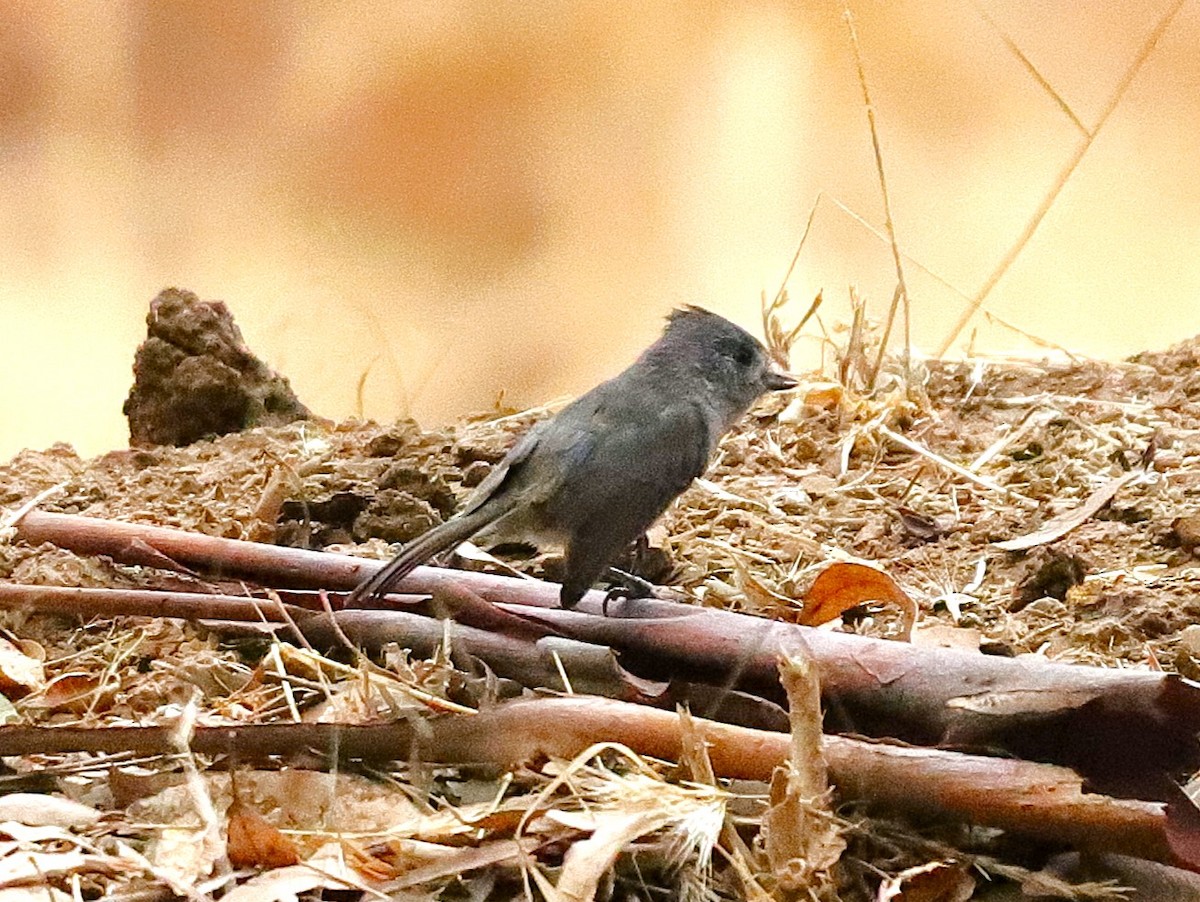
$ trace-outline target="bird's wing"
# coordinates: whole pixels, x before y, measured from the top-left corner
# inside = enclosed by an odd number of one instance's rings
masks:
[[[548,504],[548,515],[566,527],[566,569],[561,599],[564,606],[571,607],[625,548],[640,536],[678,495],[706,468],[712,443],[703,410],[697,405],[678,401],[664,406],[627,408],[617,420],[609,420],[617,411],[596,411],[597,438],[589,456],[575,467],[569,484]]]
[[[517,473],[539,445],[541,428],[539,424],[523,436],[477,486],[465,503],[460,515],[467,515],[477,510],[494,497],[509,480]]]
[[[557,507],[560,498],[566,503],[596,508],[629,498],[621,484],[637,486],[657,508],[655,515],[704,471],[719,435],[710,411],[691,397],[663,398],[663,386],[647,386],[644,380],[630,380],[627,373],[599,385],[564,408],[553,418],[540,423],[524,436],[481,483],[464,505],[462,514],[469,514],[493,501],[519,494],[521,506],[547,504]]]
[[[653,493],[663,506],[689,486],[707,467],[713,448],[713,443],[710,426],[700,406],[687,401],[678,401],[648,412],[635,431],[620,428],[607,437],[606,448],[599,449],[608,460],[620,462],[625,468],[625,473],[637,484],[655,484],[658,488]]]
[[[714,442],[703,408],[687,400],[652,403],[628,403],[623,398],[614,403],[599,403],[590,411],[588,441],[563,442],[562,455],[569,463],[567,479],[562,486],[561,504],[567,506],[558,516],[577,523],[602,517],[640,533],[698,476],[706,470]]]

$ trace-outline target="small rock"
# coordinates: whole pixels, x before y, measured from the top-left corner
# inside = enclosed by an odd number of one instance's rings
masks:
[[[1087,571],[1087,563],[1077,555],[1065,554],[1040,547],[1032,552],[1024,572],[1015,588],[1013,601],[1009,610],[1017,611],[1034,601],[1046,596],[1062,600],[1066,599],[1068,590],[1082,582]]]
[[[1176,518],[1171,524],[1171,537],[1179,546],[1189,554],[1195,554],[1196,549],[1200,544],[1200,515],[1193,514]]]
[[[242,431],[255,426],[283,425],[312,415],[296,397],[286,378],[272,371],[250,351],[224,302],[202,301],[191,292],[168,287],[151,302],[148,318],[148,337],[137,349],[134,365],[135,382],[122,408],[129,422],[131,445],[187,445],[206,437]]]

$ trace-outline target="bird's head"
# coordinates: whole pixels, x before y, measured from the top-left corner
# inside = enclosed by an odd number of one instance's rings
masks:
[[[717,314],[696,306],[688,306],[671,311],[663,335],[651,351],[677,365],[678,369],[701,376],[714,403],[730,423],[742,414],[764,393],[789,389],[797,385],[796,378],[776,366],[766,348],[748,332]]]

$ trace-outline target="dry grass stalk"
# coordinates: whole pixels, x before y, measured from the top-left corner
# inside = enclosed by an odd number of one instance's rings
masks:
[[[767,302],[765,292],[761,300],[764,338],[769,352],[774,360],[785,368],[789,366],[791,348],[802,329],[816,313],[823,301],[823,292],[818,292],[811,304],[795,326],[786,331],[777,316],[790,299],[783,287],[771,302]]]
[[[1122,488],[1138,480],[1147,479],[1146,471],[1138,469],[1108,480],[1091,493],[1083,502],[1046,522],[1041,528],[1014,539],[996,543],[996,547],[1006,551],[1022,551],[1055,541],[1081,525],[1111,501]]]
[[[725,794],[713,786],[680,786],[665,782],[653,767],[632,750],[617,743],[597,743],[566,763],[530,804],[517,829],[516,837],[519,841],[530,828],[534,815],[591,835],[572,844],[564,856],[556,882],[531,858],[523,861],[523,873],[547,899],[564,902],[592,902],[617,859],[637,839],[658,833],[663,856],[674,866],[693,868],[698,875],[706,875],[711,867],[711,855],[723,824]],[[698,901],[706,896],[707,880],[683,882],[693,890],[687,895]],[[615,755],[631,767],[624,774],[604,764],[601,755]],[[561,789],[567,793],[563,803],[550,805]]]
[[[819,291],[809,308],[796,325],[789,331],[785,331],[779,323],[778,314],[788,303],[787,284],[797,264],[811,230],[822,196],[819,192],[810,210],[803,233],[775,296],[768,302],[764,291],[761,300],[761,307],[763,334],[769,350],[776,361],[785,366],[787,365],[791,346],[803,327],[816,312],[822,301],[822,293]]]
[[[847,388],[858,388],[868,392],[872,389],[871,373],[872,369],[868,359],[868,347],[870,340],[870,325],[867,315],[865,302],[858,294],[856,288],[850,287],[851,320],[847,332],[846,341],[842,347],[835,346],[836,369],[838,382]]]
[[[904,275],[902,257],[897,241],[873,105],[867,83],[861,49],[848,2],[843,13],[855,59],[857,73],[869,126],[890,248],[892,252],[897,282],[880,343],[879,352],[867,383],[869,389],[873,390],[891,334],[897,310],[902,307],[904,314],[904,352],[903,356],[905,380],[906,385],[911,382],[909,363],[911,356],[911,336],[909,298]]]
[[[976,12],[1004,43],[1011,54],[1015,56],[1033,79],[1071,121],[1083,136],[1090,137],[1094,131],[1087,128],[1067,102],[1041,73],[1010,36],[994,20],[983,5],[977,1],[972,4]]]
[[[1035,346],[1058,352],[1073,363],[1079,362],[1081,358],[1064,346],[1032,334],[1026,330],[1020,328],[989,311],[984,311],[984,315],[989,322],[995,323],[1017,334]]]
[[[978,474],[951,461],[916,442],[892,430],[881,423],[874,427],[881,435],[958,476],[982,487],[1005,496],[1030,509],[1038,509],[1038,502],[997,483],[993,480]]]
[[[1093,127],[1083,129],[1083,137],[1017,238],[985,281],[942,342],[937,352],[937,357],[944,357],[973,316],[979,311],[993,290],[1022,252],[1059,196],[1124,96],[1129,87],[1184,4],[1187,0],[1175,0],[1159,19],[1118,83]]]

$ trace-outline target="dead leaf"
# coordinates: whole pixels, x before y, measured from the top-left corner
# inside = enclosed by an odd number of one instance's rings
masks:
[[[531,579],[532,577],[470,541],[465,541],[457,545],[454,551],[456,558],[465,564],[474,564],[483,565],[488,568],[494,568],[494,572],[497,572],[520,579]],[[464,569],[473,569],[465,565]]]
[[[154,874],[168,883],[181,887],[191,887],[213,872],[217,863],[225,854],[224,843],[213,832],[193,827],[168,826],[157,830],[154,839],[147,845],[145,858]]]
[[[852,562],[836,562],[821,572],[806,593],[800,621],[802,625],[814,626],[834,620],[847,610],[865,602],[873,601],[894,604],[903,612],[903,633],[906,640],[910,639],[918,616],[918,606],[889,575],[871,566]]]
[[[32,639],[24,638],[11,634],[6,631],[6,636],[14,643],[21,653],[36,661],[44,663],[47,659],[46,650],[42,644]]]
[[[803,399],[804,405],[824,410],[834,410],[843,402],[844,390],[843,386],[837,383],[822,383],[811,386],[805,394]]]
[[[1121,488],[1135,481],[1145,478],[1145,471],[1136,469],[1109,480],[1094,491],[1077,507],[1060,514],[1048,521],[1039,529],[1026,535],[1002,542],[994,543],[996,547],[1006,551],[1021,551],[1054,541],[1064,536],[1090,518],[1113,499]]]
[[[426,863],[408,870],[394,880],[392,885],[398,888],[412,887],[441,880],[449,876],[460,875],[496,864],[522,860],[536,850],[538,843],[535,839],[525,838],[520,840],[505,839],[482,843],[477,846],[458,848],[445,847],[442,854],[436,856],[426,855]]]
[[[255,811],[238,800],[229,805],[227,828],[227,854],[231,864],[236,868],[248,868],[271,869],[284,867],[298,863],[299,855],[296,845]]]
[[[0,821],[9,821],[30,826],[50,826],[64,829],[89,826],[99,821],[102,815],[95,808],[58,796],[36,793],[12,793],[0,797]]]
[[[101,679],[93,675],[81,673],[67,673],[56,677],[48,683],[38,697],[29,702],[32,706],[52,710],[64,710],[76,713],[84,713],[91,707],[96,698],[96,694],[103,685]]]
[[[921,541],[929,542],[939,540],[947,531],[933,518],[922,514],[910,508],[900,505],[895,509],[906,534]]]
[[[321,849],[304,863],[271,870],[257,876],[234,888],[222,897],[223,902],[283,902],[296,899],[300,894],[318,888],[341,889],[361,889],[361,879],[345,864],[344,857],[337,845],[331,843]]]
[[[117,857],[98,854],[87,854],[78,850],[55,852],[38,852],[19,850],[0,858],[0,886],[6,887],[12,884],[33,881],[43,885],[49,877],[63,875],[80,875],[92,873],[110,874],[127,872],[131,869],[128,864]]]
[[[672,821],[671,813],[648,807],[642,810],[608,811],[596,814],[593,818],[594,827],[591,837],[573,843],[564,856],[556,890],[563,898],[590,902],[595,899],[601,881],[615,863],[617,856],[636,839],[667,826]]]
[[[0,636],[0,692],[10,698],[19,699],[40,688],[46,683],[42,662],[28,655],[12,642]]]

